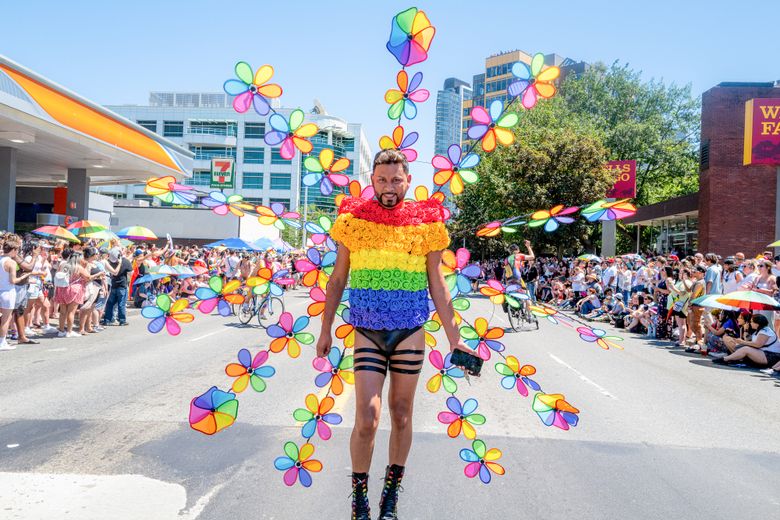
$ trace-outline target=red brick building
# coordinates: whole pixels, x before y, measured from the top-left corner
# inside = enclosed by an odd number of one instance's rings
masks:
[[[661,229],[659,244],[661,250],[676,248],[680,253],[683,248],[727,256],[741,250],[750,256],[765,250],[767,245],[780,237],[780,230],[776,229],[776,206],[778,183],[778,167],[767,165],[743,166],[743,150],[745,135],[745,103],[752,98],[780,98],[780,83],[722,83],[703,93],[701,121],[700,188],[697,198],[684,197],[640,208],[635,216],[625,220],[626,224],[651,226]],[[684,241],[678,237],[685,233]]]

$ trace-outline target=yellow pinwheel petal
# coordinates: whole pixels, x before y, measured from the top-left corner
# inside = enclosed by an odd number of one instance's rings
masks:
[[[511,130],[510,130],[496,126],[493,130],[499,143],[506,146],[513,143],[514,139],[514,135]]]
[[[463,434],[467,439],[472,440],[476,438],[476,430],[467,420],[463,420],[461,425]]]
[[[453,194],[457,195],[461,194],[464,190],[465,186],[463,182],[462,178],[459,173],[454,173],[450,185],[450,189]]]
[[[318,129],[317,125],[313,123],[307,123],[300,127],[294,132],[296,136],[306,138],[314,136],[317,133]]]
[[[392,139],[388,136],[382,136],[380,139],[379,144],[381,149],[384,150],[390,150],[395,149],[395,144]]]
[[[552,66],[547,68],[541,72],[539,74],[536,78],[537,82],[539,81],[544,82],[549,82],[554,80],[558,78],[560,74],[560,69],[556,66]]]
[[[534,212],[531,216],[531,220],[538,220],[547,219],[551,216],[549,211],[545,210],[541,210]]]
[[[519,362],[517,358],[513,356],[507,356],[506,361],[506,365],[514,372],[518,372],[520,366]]]
[[[538,81],[535,85],[536,90],[540,97],[546,98],[550,98],[554,95],[556,91],[556,87],[552,84],[548,83],[539,83]]]
[[[488,321],[484,318],[480,317],[475,320],[474,324],[474,328],[480,337],[484,336],[486,332],[488,327]]]
[[[442,378],[441,374],[436,374],[431,377],[427,383],[426,387],[429,392],[434,393],[438,391],[441,386]]]
[[[222,292],[224,293],[222,294],[228,294],[233,292],[241,286],[241,281],[239,280],[232,280],[226,284],[223,288]]]
[[[484,457],[485,461],[493,461],[497,460],[501,458],[502,454],[501,450],[500,450],[496,448],[492,448],[487,451]]]
[[[414,35],[426,28],[432,26],[426,14],[422,11],[418,11],[413,21],[412,28],[412,34]]]
[[[274,72],[274,68],[270,65],[264,65],[257,69],[254,78],[253,83],[258,86],[262,85],[272,78]]]
[[[232,391],[237,393],[241,393],[247,388],[250,378],[249,374],[244,374],[235,380],[232,386]]]
[[[305,399],[305,405],[308,410],[314,414],[318,413],[319,406],[319,402],[315,394],[308,394]]]
[[[340,158],[334,162],[331,166],[330,171],[333,173],[337,173],[346,170],[350,164],[350,160],[346,158]]]
[[[324,148],[319,155],[319,160],[321,165],[324,170],[328,170],[332,164],[335,156],[333,150],[328,148]]]
[[[176,300],[171,306],[170,311],[171,314],[181,312],[189,306],[189,301],[184,298]]]
[[[258,87],[257,92],[263,96],[269,98],[276,98],[281,96],[283,91],[281,86],[277,84],[269,84]]]
[[[314,453],[314,447],[311,443],[307,443],[300,447],[299,460],[302,462],[307,461]]]
[[[395,89],[390,89],[386,91],[384,98],[387,104],[393,104],[404,98],[403,97],[403,92]]]

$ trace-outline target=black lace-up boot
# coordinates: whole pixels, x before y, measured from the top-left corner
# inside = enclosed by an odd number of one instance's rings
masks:
[[[367,493],[367,489],[368,473],[352,473],[352,520],[371,520],[370,515],[370,508]]]
[[[400,485],[404,474],[404,466],[392,465],[386,468],[386,472],[382,494],[380,502],[380,507],[379,520],[397,520],[397,506],[399,490],[403,490]]]

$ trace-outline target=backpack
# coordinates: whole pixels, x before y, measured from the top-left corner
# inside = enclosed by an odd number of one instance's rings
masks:
[[[67,265],[63,263],[59,270],[55,273],[53,283],[55,287],[65,288],[69,287],[70,283],[70,273],[69,269]]]

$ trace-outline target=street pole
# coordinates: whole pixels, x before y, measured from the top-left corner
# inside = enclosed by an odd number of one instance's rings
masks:
[[[609,221],[602,221],[602,247],[601,254],[602,258],[610,257],[614,257],[616,253],[616,220],[611,220]],[[607,201],[612,202],[617,199],[611,198]]]

